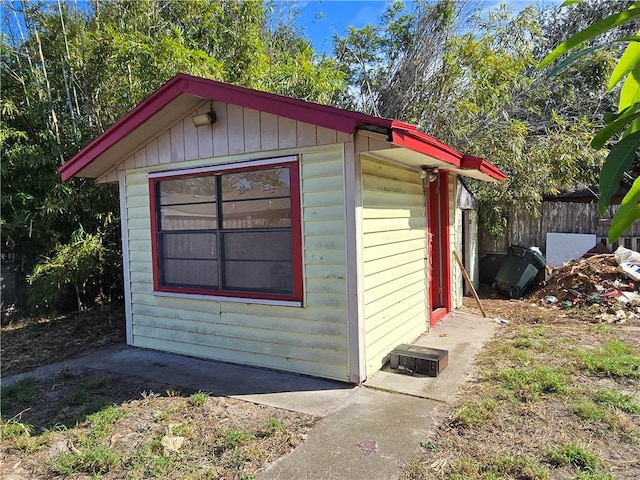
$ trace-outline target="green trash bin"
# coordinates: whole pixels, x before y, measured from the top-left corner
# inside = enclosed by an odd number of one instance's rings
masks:
[[[546,263],[544,256],[532,249],[516,245],[511,245],[505,258],[495,278],[494,286],[498,292],[511,298],[521,298],[531,286],[540,272],[543,271]]]

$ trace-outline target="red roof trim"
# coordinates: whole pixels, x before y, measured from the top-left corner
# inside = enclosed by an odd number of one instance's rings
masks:
[[[216,100],[281,116],[347,133],[354,133],[359,125],[368,124],[389,129],[393,123],[409,128],[416,128],[409,125],[387,119],[313,103],[279,95],[259,91],[184,74],[178,74],[139,104],[59,168],[63,182],[73,177],[91,162],[133,131],[181,94],[189,94],[207,99]]]
[[[392,130],[392,142],[398,145],[448,163],[456,167],[461,167],[462,154],[454,149],[430,136],[419,131],[414,127],[410,130],[398,125],[394,122]]]
[[[470,156],[465,154],[462,158],[461,167],[464,169],[470,169],[477,170],[488,175],[493,178],[499,181],[504,181],[507,175],[501,170],[497,167],[491,163],[481,158]]]
[[[350,134],[355,133],[358,128],[370,126],[386,129],[391,132],[392,140],[396,145],[427,155],[450,164],[455,167],[477,169],[498,180],[504,180],[505,174],[485,160],[464,156],[459,152],[432,137],[418,131],[416,126],[389,119],[313,103],[184,74],[178,74],[157,90],[100,135],[59,168],[63,182],[72,178],[97,158],[130,134],[180,95],[187,94],[207,99],[216,100],[281,116]]]

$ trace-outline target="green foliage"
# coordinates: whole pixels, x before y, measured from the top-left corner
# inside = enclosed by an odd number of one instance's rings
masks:
[[[523,401],[534,400],[539,399],[542,395],[555,394],[563,394],[568,392],[569,388],[567,384],[566,374],[562,369],[539,366],[534,367],[516,368],[505,368],[489,373],[491,378],[497,380],[499,385],[503,388],[511,392],[519,399]]]
[[[546,47],[546,37],[575,24],[572,18],[545,21],[542,10],[529,6],[516,13],[503,4],[486,15],[462,2],[442,0],[437,2],[416,2],[408,15],[396,4],[390,5],[379,26],[368,25],[359,29],[351,28],[345,37],[334,39],[334,51],[351,87],[349,96],[339,100],[342,105],[418,124],[426,132],[468,154],[489,159],[509,174],[505,182],[498,184],[466,181],[479,202],[482,224],[492,233],[499,233],[506,225],[511,206],[535,212],[544,195],[558,193],[560,189],[574,187],[577,183],[594,184],[605,155],[587,147],[597,127],[598,115],[607,105],[605,87],[595,88],[613,66],[613,56],[606,50],[582,59],[559,77],[546,77],[534,71],[539,52]]]
[[[626,50],[620,57],[609,78],[608,89],[612,90],[623,83],[619,91],[618,115],[605,117],[606,125],[592,141],[594,148],[602,147],[606,141],[614,139],[600,175],[600,196],[598,204],[601,215],[605,212],[619,187],[624,174],[631,171],[640,145],[640,119],[637,114],[640,103],[640,44],[635,37],[623,37],[617,41],[629,43]],[[637,21],[640,17],[640,6],[635,2],[630,5],[621,3],[618,11],[592,24],[571,36],[559,45],[540,62],[538,68],[543,68],[571,50],[580,46],[597,37],[606,35],[614,30],[627,25],[637,25]],[[635,183],[623,200],[612,221],[608,235],[610,243],[616,241],[633,222],[640,217],[640,183]],[[589,56],[594,53],[590,49]]]
[[[613,407],[627,413],[636,414],[640,414],[640,403],[638,403],[633,395],[627,395],[614,391],[606,389],[600,390],[593,393],[593,398],[595,402]]]
[[[109,435],[110,432],[116,421],[124,416],[125,412],[120,409],[117,405],[112,404],[91,415],[87,416],[87,421],[90,425],[90,437],[94,439],[104,438]]]
[[[278,419],[274,417],[269,417],[264,426],[261,433],[265,436],[271,436],[284,431],[285,427],[283,423]]]
[[[237,2],[130,0],[99,0],[79,4],[71,2],[0,2],[0,17],[5,19],[0,48],[2,83],[0,138],[2,147],[0,207],[1,243],[14,246],[22,276],[32,276],[30,307],[43,309],[66,308],[67,297],[74,297],[79,308],[100,296],[114,300],[121,291],[121,264],[115,260],[121,251],[117,187],[79,178],[62,184],[57,168],[175,74],[181,72],[281,93],[319,102],[327,102],[344,87],[343,76],[331,59],[317,57],[301,32],[291,28],[288,18],[271,17],[275,10],[261,1]],[[91,262],[91,252],[103,258]]]
[[[545,480],[549,478],[549,473],[541,466],[531,459],[527,457],[519,455],[513,456],[507,455],[491,456],[486,463],[481,463],[471,460],[461,460],[457,462],[448,478],[459,480],[467,479],[488,480],[495,480],[509,478],[514,478],[526,480]]]
[[[28,454],[47,446],[51,437],[50,431],[37,436],[31,436],[34,429],[32,425],[16,421],[14,418],[7,421],[0,419],[0,439],[3,445],[5,445],[9,448]]]
[[[199,407],[204,406],[209,399],[210,397],[210,393],[200,391],[193,394],[189,397],[188,403],[193,406],[197,406]]]
[[[2,411],[16,408],[16,406],[21,406],[25,405],[34,397],[36,390],[36,379],[33,377],[26,377],[3,388],[1,395],[1,407]]]
[[[457,409],[452,420],[456,425],[467,426],[482,426],[489,420],[495,416],[495,412],[499,405],[498,402],[492,399],[483,399],[474,401],[466,402]]]
[[[559,466],[570,465],[582,471],[593,472],[597,472],[600,462],[597,456],[582,446],[574,443],[571,443],[551,448],[546,451],[544,456],[550,463]]]
[[[620,341],[615,340],[607,343],[602,347],[586,350],[576,350],[575,354],[582,362],[583,368],[595,375],[614,378],[627,378],[636,379],[640,378],[640,352],[635,348]]]
[[[597,421],[605,419],[609,414],[609,412],[607,408],[588,400],[582,400],[573,405],[572,411],[581,418],[592,421],[597,420]]]
[[[91,299],[89,295],[97,292],[91,287],[99,284],[105,272],[121,266],[121,262],[119,252],[110,249],[103,232],[99,231],[95,234],[88,234],[81,229],[73,233],[70,243],[59,245],[55,248],[52,256],[43,258],[37,263],[28,279],[31,288],[29,292],[29,303],[33,310],[55,310],[70,288],[75,293],[78,311],[82,310],[84,305]]]
[[[217,440],[217,446],[222,450],[233,450],[245,444],[254,437],[251,433],[238,429],[229,429],[224,432],[224,435]]]
[[[84,473],[94,475],[105,474],[121,465],[124,459],[115,451],[107,446],[99,445],[95,445],[82,451],[65,454],[48,464],[49,469],[55,474],[69,476],[78,473]]]

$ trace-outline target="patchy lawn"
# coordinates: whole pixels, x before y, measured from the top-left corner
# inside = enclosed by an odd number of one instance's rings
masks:
[[[406,466],[402,479],[594,479],[640,479],[640,328],[636,325],[604,325],[594,321],[593,312],[587,309],[564,311],[558,308],[534,306],[531,301],[482,300],[489,314],[510,320],[478,357],[479,372],[476,381],[467,385],[461,399],[451,411],[448,419],[432,436],[421,443],[420,453]]]
[[[3,480],[64,478],[81,479],[93,478],[112,479],[251,479],[268,464],[299,445],[318,419],[312,416],[228,398],[214,396],[204,392],[185,391],[133,378],[89,372],[64,370],[47,379],[26,378],[2,388],[0,464]],[[49,363],[101,345],[123,341],[124,321],[121,309],[108,307],[98,311],[46,319],[16,321],[2,328],[2,375],[24,372],[41,363]]]

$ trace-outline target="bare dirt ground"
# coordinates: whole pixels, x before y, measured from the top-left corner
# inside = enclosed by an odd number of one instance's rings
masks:
[[[106,305],[86,312],[38,318],[18,318],[2,323],[1,336],[1,372],[3,377],[27,371],[37,366],[71,357],[89,349],[124,342],[125,336],[124,309],[122,305]]]

